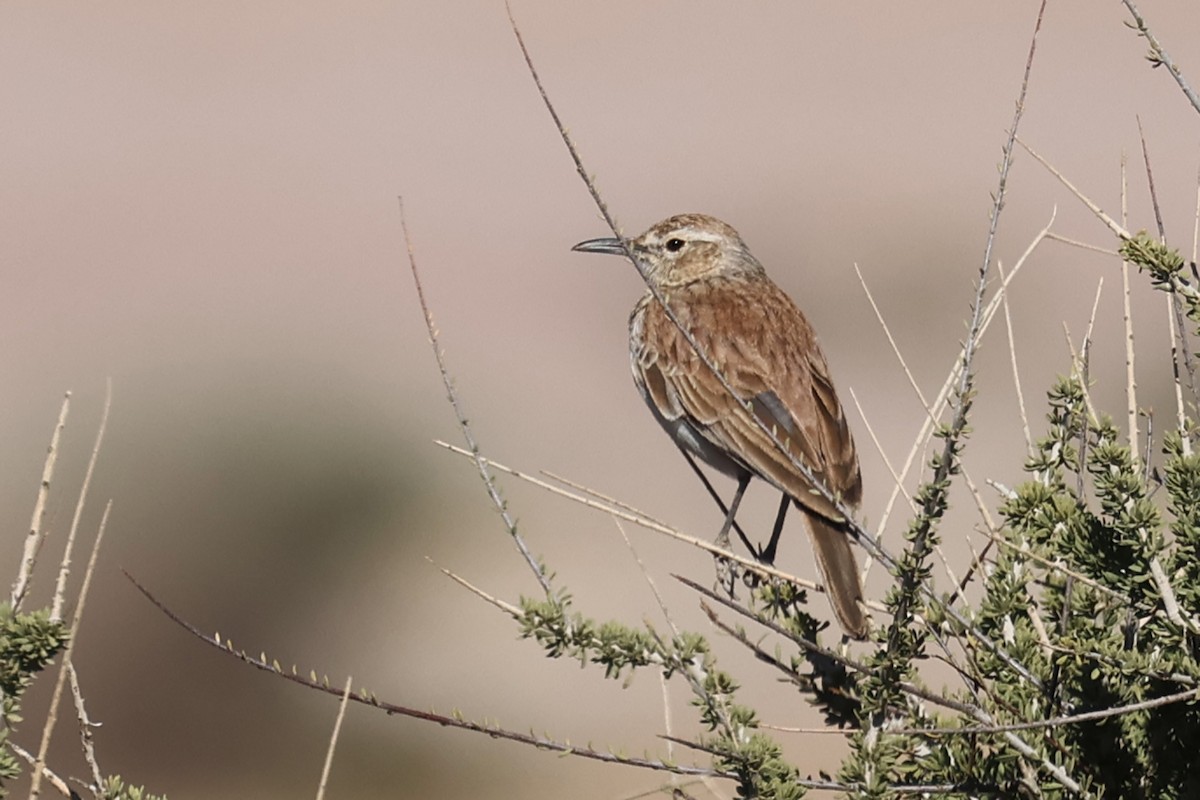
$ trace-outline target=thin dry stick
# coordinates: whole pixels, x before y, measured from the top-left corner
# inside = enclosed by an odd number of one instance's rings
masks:
[[[1071,569],[1060,561],[1050,559],[1031,550],[1025,545],[1015,543],[997,534],[983,533],[1001,547],[1011,549],[1025,558],[1038,563],[1049,570],[1053,570],[1089,586],[1099,593],[1107,596],[1127,606],[1131,603],[1128,597],[1093,579],[1078,571]]]
[[[1044,603],[1035,598],[1034,601],[1034,606],[1027,615],[1027,618],[1034,629],[1037,635],[1039,642],[1047,652],[1047,657],[1052,656],[1051,648],[1052,646],[1048,632],[1042,620],[1042,613],[1044,613]]]
[[[1098,311],[1098,306],[1101,298],[1104,279],[1102,275],[1098,281],[1097,288],[1092,308],[1090,313],[1081,351],[1081,356],[1085,369],[1089,359],[1093,338],[1094,326]]]
[[[911,495],[901,482],[901,477],[896,471],[885,451],[873,427],[869,421],[852,385],[848,390],[863,423],[880,457],[883,461],[900,493],[908,503],[911,511],[916,511],[916,506]],[[877,529],[877,535],[882,537],[883,529]]]
[[[679,631],[656,584],[618,517],[611,517],[654,597],[666,622],[675,637],[679,637]],[[669,681],[665,673],[659,670],[658,675],[663,706],[664,730],[668,736],[672,735],[673,729],[670,700]],[[674,760],[674,744],[668,739],[667,744],[667,760]],[[677,786],[678,776],[671,775],[669,780],[672,786]]]
[[[38,771],[50,782],[52,786],[64,796],[73,799],[78,797],[69,787],[65,780],[43,765]],[[12,751],[32,766],[36,767],[37,763],[35,757],[15,742],[9,740],[6,744]]]
[[[849,386],[849,393],[876,449],[908,503],[911,511],[916,512],[917,508],[911,496],[900,482],[900,477],[896,472],[881,444],[853,388]],[[939,544],[935,551],[944,568],[951,583],[957,583],[954,571]],[[865,583],[875,559],[868,557],[861,570],[860,579]],[[877,535],[882,541],[883,533],[882,528],[877,528]]]
[[[817,655],[856,673],[869,674],[872,669],[870,664],[851,658],[845,654],[823,646],[803,637],[755,611],[684,576],[673,573],[672,577],[710,601],[718,604],[784,638],[806,651]],[[975,706],[953,698],[938,694],[912,682],[903,681],[898,684],[901,691],[926,702],[967,714],[973,713]]]
[[[807,676],[801,675],[798,670],[789,663],[785,663],[776,652],[770,652],[756,641],[752,641],[750,635],[743,629],[723,622],[712,607],[702,601],[699,606],[719,632],[729,637],[743,646],[760,662],[772,667],[782,675],[784,679],[799,687],[800,691],[811,690],[814,682]]]
[[[92,772],[92,783],[91,788],[95,794],[101,791],[104,781],[103,775],[96,758],[92,733],[92,728],[99,726],[92,722],[86,711],[83,695],[74,663],[67,663],[66,667],[68,671],[73,699],[80,728],[81,746],[85,760]]]
[[[1033,442],[1020,380],[1014,333],[1012,323],[1007,292],[1003,290],[1001,294],[1010,358],[1010,362],[1020,418],[1028,454],[1033,454]],[[997,267],[1003,284],[1006,280],[1002,264],[998,260]]]
[[[1180,345],[1180,354],[1187,373],[1189,390],[1194,400],[1196,396],[1197,380],[1195,360],[1191,351],[1190,339],[1183,321],[1184,317],[1181,296],[1173,289],[1177,284],[1173,282],[1170,294],[1175,309]],[[1156,190],[1147,144],[1139,116],[1137,119],[1141,145],[1151,201],[1155,217],[1159,240],[1165,244],[1167,239],[1162,213]]]
[[[1111,256],[1118,256],[1121,254],[1116,250],[1080,241],[1054,233],[1049,233],[1046,238],[1078,248]]]
[[[985,311],[979,337],[981,341],[986,334],[1006,292],[1010,283],[1014,280],[1041,241],[1049,236],[1049,232],[1056,216],[1056,207],[1048,223],[1032,240],[1007,276],[1003,278],[995,295],[989,303]],[[924,404],[928,411],[910,449],[900,473],[901,480],[906,479],[918,453],[931,438],[935,423],[929,412],[930,405]],[[961,360],[953,364],[931,408],[943,409],[952,389],[961,372]],[[897,491],[893,489],[881,518],[880,529],[886,524],[898,495]]]
[[[905,794],[934,795],[960,792],[962,788],[949,784],[888,784],[887,791],[898,795]],[[794,783],[809,789],[841,793],[845,796],[856,796],[866,791],[866,787],[856,784],[850,784],[829,780],[820,781],[806,780],[795,780]],[[720,748],[705,741],[695,741],[676,737],[676,742],[687,748],[719,758],[727,757],[727,753]]]
[[[861,287],[869,302],[877,321],[882,329],[889,344],[911,386],[927,413],[932,415],[933,411],[930,406],[906,362],[894,337],[857,263],[856,261],[853,265]]]
[[[978,274],[970,321],[960,360],[962,370],[954,392],[958,402],[949,426],[940,463],[933,476],[934,481],[947,479],[959,460],[958,448],[967,423],[967,411],[973,386],[972,364],[982,331],[986,285],[1001,214],[1007,192],[1007,183],[1013,157],[1018,128],[1023,115],[1037,42],[1047,2],[1043,0],[1039,7],[1011,127],[1003,149],[1003,158],[982,261]],[[1027,760],[1038,765],[1069,791],[1081,792],[1081,787],[1062,767],[1042,756],[1014,733],[1003,733],[1003,737]],[[1033,685],[1041,687],[1041,682],[1026,668],[993,642],[980,638],[980,642]],[[905,619],[908,613],[909,596],[902,584],[895,620]],[[920,555],[925,539],[924,534],[918,533],[911,545],[913,551]],[[991,717],[981,710],[974,716],[982,724],[993,724]],[[888,637],[893,645],[901,633],[894,626]],[[947,615],[957,616],[951,607],[946,607]]]
[[[764,722],[759,724],[761,728],[785,733],[810,734],[829,734],[843,736],[849,736],[854,734],[858,731],[851,729],[827,728],[813,728],[797,727],[776,725]]]
[[[1082,788],[1061,767],[1044,758],[1014,732],[999,729],[993,717],[979,706],[936,694],[913,683],[901,682],[898,687],[905,693],[928,702],[964,713],[985,726],[995,727],[1016,750],[1028,759],[1036,762],[1057,781],[1071,791],[1079,793]],[[750,618],[807,650],[818,653],[857,672],[869,672],[871,667],[819,646],[784,629],[772,621],[756,617],[749,610],[682,576],[674,575],[676,579],[713,601],[734,611]],[[691,746],[687,741],[680,743]]]
[[[351,701],[395,715],[405,716],[449,727],[485,734],[493,738],[508,740],[559,753],[610,763],[615,763],[684,775],[706,776],[730,779],[737,778],[736,773],[704,767],[684,766],[655,759],[623,756],[527,733],[509,730],[493,725],[467,720],[460,715],[448,716],[382,701],[370,693],[362,692],[349,695]],[[338,697],[344,696],[342,690],[330,686],[327,679],[323,681],[317,679],[314,674],[308,677],[300,676],[294,668],[289,672],[276,662],[268,662],[265,657],[257,658],[233,647],[232,643],[205,634],[171,610],[126,571],[124,576],[165,616],[192,636],[223,653],[257,669],[312,690]]]
[[[1178,603],[1177,597],[1159,558],[1155,555],[1149,559],[1149,569],[1162,598],[1165,612],[1170,620],[1181,628],[1195,630],[1200,630],[1200,621],[1184,619]],[[1081,388],[1092,422],[1097,424],[1098,416],[1090,396],[1085,377],[1087,351],[1090,347],[1091,333],[1099,300],[1100,287],[1098,287],[1096,300],[1080,354],[1075,354],[1065,322],[1064,327],[1076,372],[1080,377]],[[1138,532],[1140,539],[1145,543],[1148,538],[1147,530],[1139,528]],[[1099,283],[1102,288],[1103,277]]]
[[[1177,598],[1170,580],[1161,564],[1161,560],[1156,556],[1152,556],[1149,563],[1151,573],[1159,590],[1163,600],[1164,611],[1169,619],[1180,627],[1195,632],[1200,631],[1200,622],[1195,617],[1185,620],[1182,614]],[[1145,530],[1138,530],[1144,540],[1147,535]]]
[[[441,572],[477,596],[515,619],[520,620],[523,614],[521,609],[486,592],[455,573],[445,568],[437,567]]]
[[[352,690],[352,676],[348,676],[342,696],[334,726],[331,736],[319,784],[316,800],[323,800],[325,793],[340,732],[345,713]]]
[[[1141,120],[1139,115],[1134,115],[1138,128],[1141,149],[1148,182],[1148,187],[1152,203],[1152,209],[1155,215],[1157,230],[1165,242],[1165,227],[1161,209],[1158,201],[1151,164],[1148,152],[1148,146]]]
[[[26,536],[23,553],[17,578],[12,589],[10,602],[13,615],[19,611],[27,591],[32,572],[44,535],[42,527],[52,479],[57,458],[61,435],[66,423],[72,393],[68,390],[65,394],[58,419],[49,446],[29,531]]]
[[[1188,433],[1188,424],[1184,402],[1182,385],[1179,372],[1178,344],[1176,337],[1176,319],[1175,306],[1169,293],[1164,299],[1166,308],[1169,339],[1173,368],[1173,383],[1176,405],[1176,416],[1177,427],[1181,437],[1182,451],[1185,456],[1191,454],[1191,438]]]
[[[620,519],[613,517],[611,518],[622,537],[642,576],[653,595],[667,624],[675,636],[679,636],[679,630],[675,623],[657,586],[622,524]]]
[[[94,575],[98,555],[112,507],[112,501],[108,500],[103,513],[85,572],[77,603],[73,615],[63,656],[63,667],[58,673],[44,727],[37,757],[37,764],[40,768],[35,769],[31,778],[30,800],[35,800],[39,795],[42,776],[40,767],[45,764],[52,733],[57,721],[58,708],[60,704],[68,671],[65,665],[71,662],[92,579]]]
[[[1174,305],[1168,297],[1168,327],[1170,334],[1170,348],[1174,370],[1174,387],[1177,417],[1177,425],[1181,439],[1182,453],[1186,456],[1190,456],[1192,449],[1184,404],[1181,384],[1179,378],[1177,344],[1175,334],[1176,326]],[[1193,230],[1193,244],[1191,261],[1194,270],[1200,246],[1200,167],[1197,171],[1197,182],[1196,203],[1194,211]]]
[[[1148,700],[1086,712],[1027,722],[1001,725],[984,725],[956,728],[919,728],[897,731],[898,734],[917,735],[933,734],[940,735],[952,735],[963,734],[972,735],[1054,728],[1066,725],[1077,724],[1115,717],[1197,699],[1200,695],[1200,689],[1189,690]]]
[[[1185,621],[1181,612],[1176,595],[1158,556],[1152,554],[1149,564],[1150,570],[1162,598],[1165,612],[1172,622],[1184,629],[1200,630],[1200,623],[1195,618]],[[1195,361],[1190,349],[1189,341],[1182,317],[1182,302],[1178,292],[1172,291],[1170,295],[1180,338],[1180,352],[1187,371],[1191,393],[1195,398],[1196,386]],[[1166,242],[1165,227],[1155,185],[1147,143],[1139,116],[1137,122],[1150,194],[1160,240]],[[1145,529],[1139,529],[1139,536],[1143,542],[1148,543],[1149,535]]]
[[[112,381],[109,377],[106,381],[105,401],[98,430],[79,495],[63,553],[54,595],[50,618],[54,621],[60,621],[65,600],[67,580],[70,572],[71,559],[79,525],[105,433],[112,402]]]
[[[1045,8],[1044,1],[1040,7],[1023,78],[1012,130],[1004,149],[1005,155],[977,287],[968,338],[956,366],[960,372],[959,397],[969,384],[970,367],[978,340],[995,310],[995,299],[989,304],[987,313],[981,316],[983,294],[1000,212],[1002,207],[1013,146],[1026,95],[1037,38]],[[792,453],[782,445],[775,433],[755,417],[752,421],[774,446],[847,521],[851,532],[872,555],[891,567],[898,563],[851,514],[847,506]],[[506,3],[510,24],[532,79],[588,191],[612,232],[624,242],[619,228],[583,165],[577,149],[548,96],[508,4]],[[679,320],[657,286],[647,280],[647,267],[626,246],[626,254],[668,316],[700,360],[718,380],[731,396],[738,397],[723,374],[716,368],[688,330]],[[1040,681],[994,642],[982,639],[980,643],[1027,680],[1039,686]],[[955,610],[949,608],[945,611],[953,619],[969,628],[973,626]],[[961,406],[952,426],[960,429],[965,423],[965,408]],[[941,602],[929,586],[920,589],[937,604]],[[953,385],[953,378],[944,389],[947,397]],[[948,438],[946,448],[952,447]]]
[[[1200,248],[1200,168],[1197,169],[1197,197],[1196,206],[1194,210],[1193,229],[1193,245],[1191,257],[1192,264],[1196,265],[1198,254],[1198,248]]]
[[[1135,22],[1135,28],[1140,36],[1146,39],[1150,47],[1150,52],[1147,57],[1154,66],[1162,65],[1167,69],[1180,87],[1186,97],[1196,110],[1200,112],[1200,98],[1190,85],[1178,67],[1170,57],[1151,31],[1132,0],[1122,0]]]
[[[1081,393],[1088,412],[1088,418],[1091,425],[1098,425],[1099,417],[1091,398],[1086,378],[1086,371],[1083,357],[1088,344],[1086,338],[1082,343],[1080,351],[1076,351],[1068,324],[1063,320],[1062,325],[1064,336],[1072,361],[1072,373],[1079,380]],[[1102,285],[1103,278],[1099,281]]]
[[[979,334],[980,340],[984,336],[996,314],[997,308],[1003,307],[1007,314],[1008,286],[1041,241],[1051,236],[1050,228],[1058,214],[1058,210],[1056,206],[1050,213],[1050,221],[1039,231],[1016,262],[1012,272],[1007,275],[1001,270],[1001,284],[985,311],[982,329]],[[900,475],[900,481],[904,479],[916,458],[917,452],[929,441],[934,429],[934,415],[916,383],[911,377],[911,372],[905,367],[905,373],[910,375],[910,383],[926,410],[926,416],[910,450]],[[996,528],[989,511],[973,481],[965,469],[962,473],[988,530],[995,532]],[[958,584],[958,589],[950,597],[950,602],[955,602],[988,553],[990,546],[990,542],[980,553],[974,554],[965,576]],[[942,408],[955,381],[959,376],[961,362],[956,362],[944,382],[935,402],[936,408]],[[895,488],[891,494],[880,525],[886,524],[896,497]],[[906,361],[895,344],[895,340],[888,332],[888,340],[892,342],[895,355],[904,366]],[[876,308],[876,316],[887,331],[887,323],[878,312],[874,301],[868,292],[868,298],[871,302],[871,306]],[[1026,419],[1026,442],[1031,440]],[[870,570],[871,560],[869,556],[864,572]],[[1022,403],[1022,414],[1024,414],[1024,403]]]
[[[1103,211],[1100,207],[1081,192],[1059,171],[1021,139],[1017,137],[1016,142],[1064,185],[1075,197],[1086,205],[1093,213],[1099,219],[1120,239],[1125,240],[1132,238],[1128,230],[1123,226],[1119,224]]]
[[[618,499],[600,492],[592,488],[561,475],[547,470],[539,470],[539,473],[551,479],[600,501],[629,512],[645,519],[665,525],[661,521],[645,512]]]
[[[401,224],[408,259],[430,341],[447,395],[473,459],[485,484],[489,497],[499,513],[512,539],[544,591],[549,594],[551,590],[549,579],[542,566],[529,550],[517,529],[516,523],[509,513],[505,503],[481,453],[465,415],[462,411],[457,392],[449,375],[439,343],[438,332],[424,294],[404,211],[402,197],[399,202]]]
[[[1197,169],[1197,197],[1196,206],[1194,210],[1193,229],[1193,245],[1191,257],[1192,266],[1196,265],[1198,254],[1198,248],[1200,248],[1200,168]]]
[[[956,585],[956,590],[948,597],[948,603],[953,604],[959,599],[973,578],[975,573],[983,564],[991,548],[991,541],[986,542],[981,550],[976,553],[972,544],[968,538],[968,545],[972,550],[972,559],[962,579],[958,581],[947,565],[947,571],[952,583]],[[963,468],[962,473],[964,481],[980,515],[984,526],[984,532],[990,535],[995,533],[998,529],[989,509],[969,472]]]
[[[904,373],[926,412],[926,417],[914,442],[907,455],[899,476],[895,476],[893,488],[876,529],[876,535],[881,539],[897,497],[902,492],[911,505],[911,497],[903,488],[904,481],[916,460],[917,455],[928,440],[928,433],[931,433],[936,422],[936,414],[925,398],[893,336],[856,262],[854,267],[865,295]],[[862,569],[864,578],[870,571],[874,560],[869,553]],[[939,414],[947,393],[940,393],[936,405]]]
[[[574,494],[493,460],[484,458],[484,462],[492,468],[526,481],[547,491],[620,519],[633,523],[645,529],[664,535],[733,562],[747,570],[764,577],[782,580],[804,589],[822,593],[826,590],[822,585],[793,575],[722,548],[710,541],[690,536],[671,527],[631,513],[607,506],[591,499]],[[458,455],[470,458],[474,456],[470,452],[436,439],[435,443]],[[887,611],[882,604],[871,601],[866,604],[875,611]]]
[[[1007,192],[1008,175],[1011,168],[1017,132],[1023,115],[1037,42],[1046,6],[1045,0],[1039,6],[1009,135],[1004,147],[999,179],[989,223],[983,256],[978,274],[976,290],[967,337],[962,348],[962,366],[956,392],[959,402],[950,426],[951,436],[947,438],[944,450],[943,469],[947,470],[957,460],[954,456],[954,434],[961,432],[966,423],[967,402],[972,386],[971,365],[982,331],[986,286],[999,224]]]
[[[1134,339],[1131,308],[1131,293],[1129,277],[1129,262],[1122,258],[1121,267],[1123,306],[1123,319],[1125,338],[1126,388],[1128,436],[1131,455],[1135,463],[1140,461],[1139,448]],[[1122,226],[1128,226],[1127,160],[1123,152],[1120,163],[1121,181],[1121,204]],[[1151,454],[1146,454],[1148,460]]]
[[[913,390],[926,412],[926,416],[916,440],[909,452],[901,475],[897,476],[885,455],[884,459],[895,481],[892,493],[875,534],[881,539],[899,489],[912,506],[912,499],[903,489],[903,480],[914,461],[919,449],[928,443],[938,416],[949,395],[949,390],[958,374],[956,364],[938,396],[935,407],[931,407],[916,381],[861,272],[855,264],[860,283],[882,329]],[[1007,317],[1007,288],[1008,282],[1048,232],[1056,216],[1055,208],[1048,224],[1028,246],[1011,275],[1006,277],[1001,269],[1001,287],[990,302],[985,312],[980,339],[989,326],[996,312],[997,303],[1002,303]],[[970,567],[962,580],[958,580],[940,546],[935,549],[951,583],[959,588],[951,597],[951,603],[956,600],[991,547],[989,542],[982,551],[974,556]],[[975,483],[966,468],[962,467],[961,472],[983,521],[991,532],[997,528]],[[862,570],[862,578],[866,579],[875,561],[869,553]],[[1025,420],[1027,445],[1031,440],[1027,420]],[[1024,406],[1022,401],[1021,407],[1024,420]],[[860,406],[860,416],[865,417]],[[1011,322],[1009,339],[1011,345]]]
[[[658,676],[663,707],[664,731],[669,736],[673,734],[673,721],[671,711],[669,680],[665,673],[660,670]],[[667,761],[675,761],[674,743],[667,741]],[[678,786],[678,776],[672,775],[669,779],[671,786]]]

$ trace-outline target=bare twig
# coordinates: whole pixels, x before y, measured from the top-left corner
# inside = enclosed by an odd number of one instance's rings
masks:
[[[643,578],[654,597],[657,604],[667,624],[675,636],[679,636],[679,630],[670,613],[665,601],[648,569],[642,560],[638,551],[618,518],[612,517],[613,522],[635,562]]]
[[[39,774],[44,776],[56,790],[65,797],[72,798],[77,797],[64,780],[44,765],[37,766],[38,762],[33,755],[16,743],[10,740],[7,745],[12,751],[36,769]]]
[[[1168,313],[1168,328],[1170,335],[1170,345],[1173,368],[1173,385],[1176,403],[1177,427],[1181,438],[1182,452],[1186,457],[1192,453],[1191,437],[1189,433],[1178,366],[1178,352],[1175,332],[1177,328],[1175,307],[1174,299],[1169,296],[1167,301]],[[1200,168],[1197,172],[1196,199],[1193,218],[1193,241],[1191,261],[1194,270],[1200,248]]]
[[[848,736],[855,733],[855,729],[843,729],[827,727],[815,728],[777,725],[763,722],[760,726],[765,729],[786,733],[791,733],[807,735],[829,735]]]
[[[1000,725],[982,725],[957,728],[922,728],[906,729],[896,732],[913,735],[935,734],[939,735],[982,734],[1053,728],[1111,718],[1170,705],[1200,698],[1200,689],[1190,689],[1185,691],[1148,700],[1086,712],[1026,722]]]
[[[1009,286],[1019,273],[1041,241],[1051,237],[1050,229],[1056,217],[1056,208],[1047,224],[1030,242],[1007,276],[1003,277],[1000,285],[985,310],[979,336],[981,342],[1001,306],[1002,298],[1006,295]],[[900,472],[901,481],[905,480],[916,459],[917,455],[932,436],[935,422],[927,407],[927,413],[924,418]],[[931,408],[942,409],[961,373],[962,362],[960,358],[953,363]],[[900,491],[894,487],[883,512],[877,531],[882,531]]]
[[[551,590],[550,581],[543,567],[530,552],[518,530],[516,522],[509,513],[506,505],[481,453],[467,419],[461,408],[457,392],[450,377],[438,339],[438,332],[424,294],[404,211],[403,200],[399,203],[401,224],[409,263],[430,341],[448,397],[471,455],[484,482],[490,499],[500,515],[514,543],[525,560],[544,591],[549,594]]]
[[[1196,110],[1200,113],[1200,98],[1190,85],[1178,67],[1164,49],[1151,31],[1132,0],[1121,0],[1134,19],[1134,24],[1129,26],[1136,30],[1140,36],[1146,39],[1150,47],[1147,58],[1153,66],[1165,66],[1181,89],[1186,97]]]
[[[477,596],[515,619],[520,619],[522,613],[521,609],[486,592],[450,570],[439,567],[442,573]]]
[[[1124,226],[1119,224],[1103,211],[1100,207],[1081,192],[1058,170],[1054,167],[1043,157],[1017,136],[1016,141],[1036,160],[1040,163],[1053,175],[1073,194],[1091,210],[1095,216],[1099,219],[1119,238],[1123,240],[1131,238],[1131,234]]]
[[[804,650],[822,657],[860,674],[869,674],[874,667],[866,663],[856,660],[801,636],[796,633],[728,598],[684,576],[673,574],[674,579],[713,602],[719,604],[783,637]],[[903,681],[898,685],[901,691],[932,704],[969,714],[976,710],[975,706],[935,693],[913,683]]]
[[[1125,337],[1126,388],[1128,437],[1132,457],[1136,463],[1140,460],[1139,449],[1138,415],[1136,391],[1136,380],[1134,338],[1131,307],[1131,293],[1129,277],[1129,262],[1122,258],[1121,265],[1123,308],[1123,321]],[[1121,204],[1122,226],[1128,226],[1127,162],[1123,152],[1120,163],[1121,179]],[[1151,455],[1147,453],[1146,457],[1148,461]]]
[[[1181,437],[1183,455],[1191,455],[1191,438],[1188,432],[1188,424],[1179,367],[1178,344],[1176,333],[1177,327],[1177,316],[1173,297],[1169,292],[1164,299],[1166,307],[1170,348],[1173,371],[1173,387],[1175,399],[1177,428]]]
[[[64,667],[58,673],[40,743],[37,759],[39,765],[45,764],[52,733],[57,721],[57,710],[60,704],[68,671],[66,667],[72,660],[73,654],[78,638],[78,634],[97,560],[112,506],[111,499],[106,505],[84,574],[83,580],[75,610],[73,614],[63,658]],[[35,769],[31,777],[30,800],[34,800],[38,796],[42,777],[41,771]]]
[[[880,326],[883,330],[894,354],[927,416],[921,435],[910,451],[905,464],[905,473],[914,461],[919,444],[923,445],[927,440],[925,432],[932,433],[932,425],[936,424],[944,399],[944,395],[939,395],[938,407],[931,407],[910,369],[861,271],[855,263],[855,271]],[[898,488],[914,512],[918,510],[908,492],[904,489],[902,476],[898,475],[883,450],[852,388],[850,392],[861,417],[894,480],[893,499]],[[963,467],[962,474],[988,529],[994,529],[989,513],[967,471]],[[952,585],[960,583],[954,571],[939,545],[935,545],[935,550]],[[882,540],[884,529],[892,507],[890,501],[876,529],[876,535]],[[862,569],[862,576],[865,581],[874,563],[874,558],[868,557]]]
[[[788,681],[792,683],[803,691],[812,689],[812,681],[784,662],[774,654],[768,651],[756,642],[752,641],[745,631],[723,622],[714,610],[708,604],[701,602],[701,608],[714,626],[720,631],[733,639],[750,651],[757,660],[772,667]]]
[[[85,760],[92,773],[92,784],[91,789],[95,792],[99,792],[104,782],[103,774],[99,766],[95,753],[92,729],[100,726],[91,720],[86,710],[83,695],[74,663],[67,663],[66,667],[68,671],[73,699],[80,728],[81,746]]]
[[[539,470],[540,474],[602,502],[653,522],[666,525],[645,512],[614,497],[600,492],[593,488],[573,480],[565,476],[546,470]]]
[[[71,558],[80,521],[108,421],[112,400],[112,381],[110,377],[106,382],[105,400],[100,422],[93,448],[79,495],[63,553],[54,596],[50,618],[55,621],[61,620],[66,591],[66,585],[70,570]]]
[[[1049,233],[1046,238],[1081,249],[1106,255],[1115,256],[1120,256],[1119,251],[1113,249],[1087,243],[1054,233]]]
[[[550,492],[605,513],[613,517],[633,523],[645,529],[664,535],[735,563],[741,567],[762,577],[778,579],[810,591],[825,592],[823,585],[793,575],[720,547],[711,541],[685,534],[676,529],[643,516],[638,512],[628,512],[568,491],[541,480],[527,473],[521,472],[496,461],[484,458],[485,463],[495,469],[531,483]],[[468,451],[435,439],[435,443],[461,456],[473,457]],[[885,606],[875,602],[868,602],[868,606],[874,610],[885,611]]]
[[[1196,398],[1197,384],[1196,366],[1184,321],[1184,313],[1182,307],[1182,300],[1178,292],[1173,290],[1169,293],[1174,309],[1174,315],[1178,329],[1179,341],[1179,355],[1187,373],[1189,389],[1193,398]],[[1160,204],[1158,198],[1146,140],[1139,116],[1137,119],[1141,146],[1152,206],[1155,216],[1157,233],[1161,242],[1166,243],[1165,226]]]
[[[352,677],[348,676],[341,698],[338,712],[331,735],[320,779],[316,800],[323,800],[332,766],[333,759],[349,699],[352,693],[353,681]]]
[[[19,611],[26,594],[34,565],[44,536],[43,523],[51,483],[57,458],[61,435],[66,423],[72,393],[68,391],[65,394],[58,419],[50,442],[29,530],[25,539],[23,552],[18,574],[12,590],[10,602],[14,614]]]
[[[1039,7],[1009,134],[1004,146],[997,190],[995,194],[983,256],[978,272],[968,328],[959,359],[961,370],[954,392],[954,410],[945,433],[941,456],[929,482],[939,500],[929,500],[931,507],[943,502],[950,478],[958,470],[974,382],[972,365],[984,321],[984,301],[995,240],[1007,192],[1008,177],[1013,158],[1017,133],[1024,110],[1037,43],[1046,5],[1044,0]],[[888,648],[896,658],[905,637],[904,626],[909,623],[917,597],[930,589],[921,582],[922,565],[935,537],[934,526],[939,514],[929,513],[917,518],[921,523],[911,533],[911,566],[901,571],[893,620],[886,634]],[[1039,758],[1044,767],[1064,786],[1076,791],[1078,785],[1059,767]],[[1040,681],[1025,667],[1005,653],[1002,658],[1033,684],[1040,685]],[[1014,741],[1014,745],[1028,758],[1033,757],[1031,747]],[[984,644],[998,654],[1002,652],[996,644],[989,641]],[[946,607],[947,614],[954,610]]]
[[[468,720],[459,715],[449,716],[386,702],[365,691],[351,695],[350,699],[354,702],[392,714],[404,716],[519,743],[563,754],[609,763],[614,763],[683,775],[706,776],[732,779],[738,777],[733,772],[702,767],[680,765],[650,758],[623,756],[527,733],[509,730],[495,725]],[[235,649],[231,642],[205,634],[177,614],[159,600],[126,571],[125,577],[162,613],[175,624],[202,642],[255,668],[304,687],[340,698],[343,690],[330,686],[328,680],[318,680],[314,673],[308,677],[300,676],[294,668],[289,672],[276,662],[269,662],[264,658],[255,658],[244,651]]]
[[[1033,450],[1033,441],[1020,379],[1014,336],[1007,291],[1001,290],[1000,294],[1006,327],[1007,339],[1009,347],[1010,363],[1022,429],[1026,444],[1027,453],[1032,454]],[[1003,266],[997,261],[997,267],[1002,284],[1006,281]]]
[[[991,540],[1001,547],[1009,549],[1032,561],[1036,562],[1049,570],[1058,572],[1078,582],[1086,584],[1098,592],[1127,607],[1131,602],[1127,596],[1113,590],[1109,587],[1058,561],[1042,556],[1025,546],[1017,544],[997,534],[989,534]]]
[[[892,478],[893,482],[909,505],[911,511],[915,511],[916,507],[911,495],[903,485],[901,475],[896,470],[883,447],[874,429],[866,415],[865,411],[853,387],[848,387],[849,394],[870,437],[879,455]],[[881,527],[877,529],[877,534],[882,538],[883,531]]]

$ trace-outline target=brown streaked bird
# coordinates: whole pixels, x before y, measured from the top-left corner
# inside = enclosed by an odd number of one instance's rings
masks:
[[[790,500],[803,511],[817,561],[833,610],[847,635],[864,638],[868,624],[860,604],[864,594],[845,518],[824,498],[754,422],[756,416],[794,456],[847,505],[857,508],[863,489],[854,443],[813,329],[799,308],[769,277],[733,227],[706,214],[684,214],[668,218],[631,241],[609,238],[591,239],[573,246],[576,251],[626,255],[626,245],[647,268],[647,280],[660,291],[673,312],[737,395],[736,400],[706,366],[649,290],[636,305],[630,317],[630,354],[634,381],[655,418],[680,448],[739,482],[719,539],[726,537],[750,477],[757,476],[779,489],[784,495],[770,543],[757,556],[770,564]]]

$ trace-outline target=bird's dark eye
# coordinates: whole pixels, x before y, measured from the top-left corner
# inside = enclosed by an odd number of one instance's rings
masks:
[[[671,238],[666,243],[666,249],[671,252],[676,252],[683,248],[684,244],[685,244],[683,240],[678,238]]]

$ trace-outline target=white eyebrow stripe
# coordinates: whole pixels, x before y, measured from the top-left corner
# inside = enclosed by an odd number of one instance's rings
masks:
[[[671,240],[673,238],[681,238],[691,241],[699,241],[719,244],[724,238],[719,234],[691,229],[680,229],[666,234],[659,240],[663,242]]]

